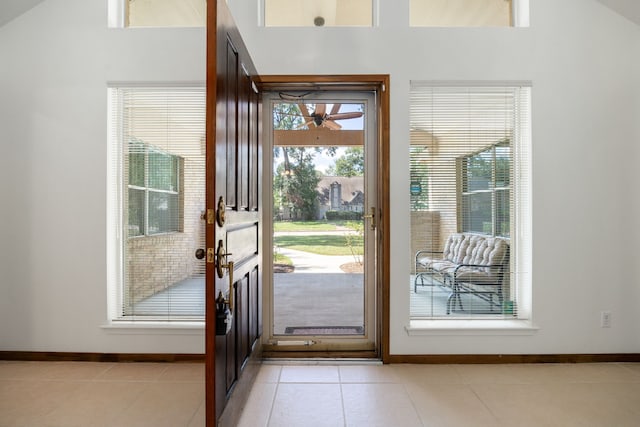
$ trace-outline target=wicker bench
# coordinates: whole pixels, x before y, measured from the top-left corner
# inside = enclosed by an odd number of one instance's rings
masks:
[[[489,303],[492,311],[495,306],[502,309],[503,299],[503,288],[509,265],[509,241],[504,238],[466,233],[455,233],[448,236],[442,252],[435,252],[423,250],[418,251],[415,256],[416,275],[414,281],[414,293],[418,291],[418,286],[431,286],[435,284],[451,289],[447,301],[447,315],[451,312],[457,302],[463,310],[461,294],[473,294]]]

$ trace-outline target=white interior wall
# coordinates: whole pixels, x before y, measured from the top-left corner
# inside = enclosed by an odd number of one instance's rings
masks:
[[[387,73],[391,75],[391,206],[387,207],[395,225],[391,231],[391,350],[392,354],[430,353],[590,353],[639,352],[640,294],[635,241],[640,235],[636,220],[640,207],[634,196],[640,129],[636,119],[640,113],[640,28],[593,0],[531,1],[531,28],[442,29],[408,27],[408,2],[380,0],[378,28],[259,28],[255,1],[228,0],[259,71],[264,74],[294,74]],[[203,81],[205,70],[205,29],[148,29],[106,30],[106,1],[48,0],[0,28],[0,94],[0,176],[4,185],[0,187],[0,350],[123,352],[203,352],[202,331],[135,331],[123,333],[102,329],[107,317],[106,265],[107,81]],[[534,320],[541,330],[528,336],[444,335],[409,338],[404,329],[409,321],[406,255],[409,239],[409,195],[408,155],[409,133],[409,80],[531,80],[533,84],[533,245]],[[599,328],[599,310],[612,310],[613,328]]]
[[[637,168],[632,167],[625,170],[625,177],[629,191],[632,208],[624,212],[625,218],[630,225],[630,230],[628,239],[633,240],[640,238],[640,204],[640,197],[635,196],[634,189],[638,186],[640,179],[637,172]],[[635,108],[630,112],[631,116],[629,120],[635,123],[635,134],[628,145],[630,148],[632,158],[636,159],[640,158],[640,120],[637,118],[640,117],[640,60],[637,60],[632,74],[635,76],[635,93]],[[640,263],[636,262],[638,258],[638,249],[636,248],[631,255],[631,263],[636,266],[635,271],[635,279],[629,283],[632,290],[631,294],[629,298],[632,303],[640,303],[640,268]],[[640,54],[640,37],[636,37],[636,41],[634,51]],[[640,342],[640,337],[637,333],[629,339]],[[638,324],[638,319],[633,320]],[[636,58],[640,57],[636,54]]]
[[[2,219],[0,223],[0,350],[99,352],[204,353],[203,330],[117,330],[101,328],[107,321],[106,257],[107,145],[107,82],[203,82],[205,78],[205,32],[204,28],[176,29],[107,29],[106,0],[48,0],[0,28],[0,131],[2,151],[0,167],[4,184],[0,190]]]

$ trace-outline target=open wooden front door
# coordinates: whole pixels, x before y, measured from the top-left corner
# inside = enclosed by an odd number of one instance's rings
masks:
[[[243,391],[250,388],[253,363],[261,354],[259,339],[262,333],[261,290],[262,285],[260,200],[261,184],[260,158],[261,154],[259,94],[255,83],[256,71],[224,0],[208,1],[207,60],[207,198],[206,202],[207,210],[206,363],[206,411],[207,427],[219,424],[235,425],[237,401],[243,399]]]

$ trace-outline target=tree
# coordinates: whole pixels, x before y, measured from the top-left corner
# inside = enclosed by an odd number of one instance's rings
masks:
[[[328,168],[327,175],[351,177],[356,176],[362,176],[364,173],[364,151],[362,147],[351,147],[346,149],[344,155],[335,160],[334,166]]]
[[[283,163],[278,166],[274,172],[274,188],[279,194],[274,197],[275,208],[287,206],[294,210],[293,215],[297,218],[308,220],[315,219],[318,201],[317,185],[320,179],[319,174],[315,169],[314,156],[320,149],[300,147],[286,147],[274,147],[274,159],[282,153]],[[303,123],[297,105],[289,103],[279,103],[274,106],[274,129],[292,130],[298,127]]]

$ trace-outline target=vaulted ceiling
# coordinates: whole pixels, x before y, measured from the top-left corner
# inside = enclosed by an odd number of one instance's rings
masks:
[[[44,0],[0,0],[0,27],[29,10]]]
[[[0,27],[34,7],[45,0],[0,0]],[[629,19],[640,26],[640,1],[636,0],[598,0],[599,2]]]
[[[640,25],[640,1],[636,0],[597,0],[601,3],[622,15],[639,25]]]

